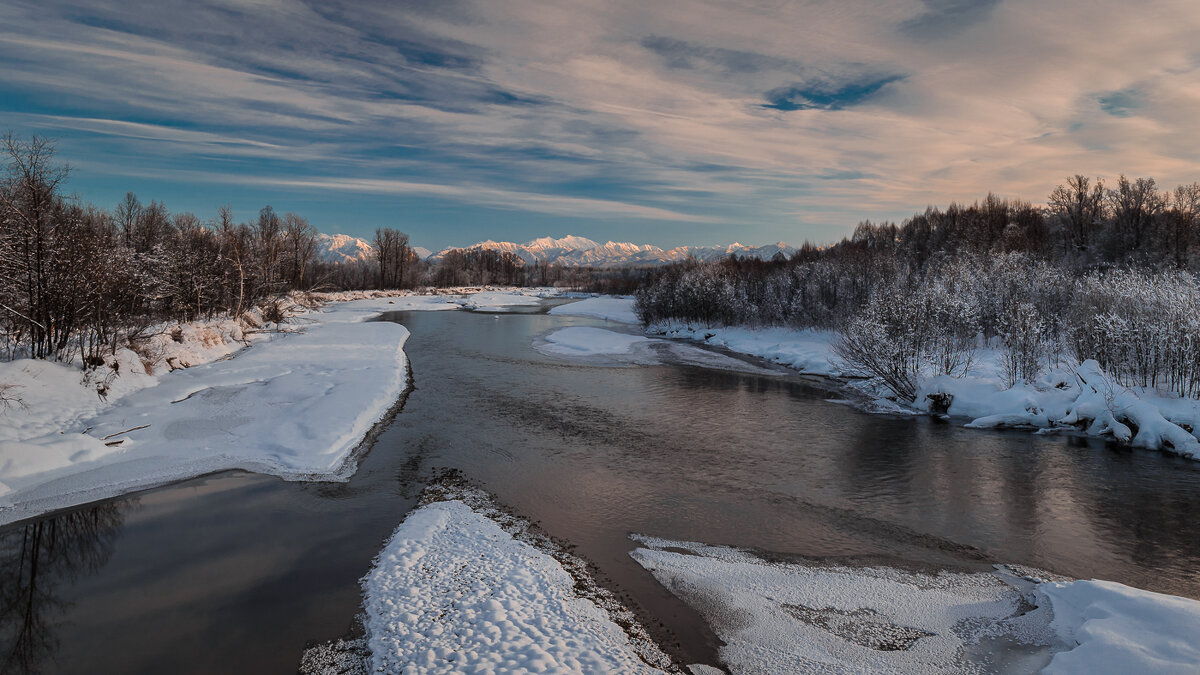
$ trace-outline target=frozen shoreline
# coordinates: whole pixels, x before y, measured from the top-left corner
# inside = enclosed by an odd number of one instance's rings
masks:
[[[909,406],[886,398],[887,392],[881,385],[850,370],[834,353],[835,331],[773,327],[699,327],[687,324],[659,324],[644,331],[646,336],[700,343],[759,358],[810,375],[839,380],[873,412],[943,414],[962,420],[970,428],[1024,428],[1042,433],[1081,432],[1091,436],[1109,438],[1136,447],[1170,452],[1192,459],[1200,459],[1200,401],[1149,388],[1124,387],[1111,380],[1095,361],[1051,370],[1034,382],[1007,386],[1004,382],[1001,351],[982,347],[975,354],[973,366],[965,376],[926,377],[919,382],[916,401]],[[557,307],[553,314],[589,316],[631,324],[637,323],[632,298],[599,297]],[[613,338],[594,328],[590,336],[578,330],[572,335],[559,331],[557,343],[544,352],[582,354],[611,352],[620,347]]]
[[[1044,374],[1035,382],[1006,386],[1002,377],[1001,353],[994,349],[979,349],[970,372],[963,377],[927,377],[919,382],[916,401],[910,406],[886,398],[887,391],[880,385],[849,370],[833,352],[836,335],[833,331],[733,327],[699,328],[683,325],[652,326],[646,334],[703,343],[762,358],[809,375],[842,379],[847,389],[871,404],[867,408],[874,412],[893,413],[945,414],[971,428],[1021,428],[1041,433],[1074,432],[1115,440],[1135,447],[1169,452],[1193,459],[1200,459],[1200,402],[1150,388],[1127,388],[1112,381],[1093,360],[1072,368],[1062,367]]]
[[[1191,631],[1200,621],[1200,602],[1102,581],[1046,581],[1022,569],[998,565],[995,572],[915,572],[886,567],[851,567],[812,562],[771,562],[741,549],[634,535],[641,546],[630,555],[676,595],[703,614],[725,644],[719,652],[733,673],[821,672],[842,673],[974,672],[1119,673],[1151,672],[1190,673],[1200,659]]]
[[[586,565],[523,520],[501,511],[487,494],[445,476],[426,489],[421,502],[395,530],[363,582],[365,643],[370,661],[369,672],[548,672],[575,673],[612,672],[653,674],[681,672],[659,648],[629,610],[592,580]]]
[[[511,303],[537,302],[547,291],[465,289],[464,293],[425,295],[352,292],[328,295],[323,309],[295,313],[285,325],[261,325],[261,315],[248,319],[261,330],[249,330],[246,321],[221,320],[168,327],[152,341],[154,360],[122,348],[103,369],[86,374],[79,367],[32,359],[0,363],[0,382],[11,384],[23,403],[0,412],[0,524],[215,472],[241,469],[293,480],[345,481],[356,469],[353,455],[373,426],[384,418],[408,385],[407,362],[403,349],[409,331],[398,324],[370,320],[386,312],[473,309]]]

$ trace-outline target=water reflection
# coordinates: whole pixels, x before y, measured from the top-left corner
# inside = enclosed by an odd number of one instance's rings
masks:
[[[39,673],[45,660],[58,649],[57,623],[71,604],[61,597],[64,587],[103,566],[111,556],[123,523],[122,507],[132,503],[127,500],[122,504],[112,503],[52,516],[0,532],[0,646],[3,650],[2,672]]]

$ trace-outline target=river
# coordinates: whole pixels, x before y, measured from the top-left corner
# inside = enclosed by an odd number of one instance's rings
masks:
[[[717,643],[699,616],[671,595],[629,557],[629,533],[757,548],[768,553],[935,568],[986,569],[993,562],[1025,564],[1072,576],[1104,578],[1147,589],[1200,599],[1200,464],[1160,453],[1118,448],[1095,439],[967,429],[941,420],[871,415],[846,404],[830,386],[782,371],[737,372],[676,363],[628,366],[542,355],[530,346],[548,331],[565,326],[607,326],[603,320],[528,313],[492,314],[450,311],[389,314],[412,330],[408,346],[415,388],[347,483],[297,483],[239,472],[216,474],[0,528],[0,644],[5,672],[294,672],[304,646],[348,634],[362,599],[358,581],[435,470],[455,468],[596,566],[598,577],[642,616],[655,638],[684,661],[715,663]]]

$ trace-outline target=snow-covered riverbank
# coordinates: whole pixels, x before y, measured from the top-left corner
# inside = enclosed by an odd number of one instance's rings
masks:
[[[584,562],[566,552],[524,521],[498,510],[483,492],[451,483],[434,485],[425,492],[425,504],[409,513],[387,543],[364,582],[366,642],[371,672],[396,673],[554,672],[559,673],[649,673],[681,672],[650,638],[631,613],[589,577]]]
[[[406,358],[402,349],[409,332],[397,323],[367,321],[385,311],[465,309],[534,302],[551,290],[469,289],[474,292],[435,295],[347,293],[324,296],[327,305],[316,312],[294,307],[290,319],[281,325],[264,324],[260,313],[240,319],[167,326],[135,352],[123,348],[102,368],[87,373],[76,366],[29,359],[0,363],[0,380],[20,402],[0,412],[0,525],[53,510],[217,471],[243,469],[292,479],[343,480],[355,469],[351,456],[371,427],[387,413],[407,385]]]
[[[848,385],[877,411],[945,414],[975,428],[1012,427],[1033,429],[1041,433],[1081,430],[1093,436],[1108,437],[1141,448],[1166,450],[1189,458],[1200,458],[1200,401],[1149,388],[1130,388],[1117,384],[1103,372],[1095,361],[1054,369],[1034,382],[1008,386],[1003,376],[1002,353],[994,349],[980,349],[975,354],[972,367],[966,376],[925,378],[920,384],[914,405],[905,405],[886,398],[887,389],[869,379],[862,379],[835,354],[833,346],[838,336],[833,331],[735,327],[704,327],[688,325],[655,325],[645,332],[651,336],[696,342],[764,359],[813,376],[850,378]],[[632,298],[593,298],[554,308],[556,314],[592,316],[625,323],[636,323]],[[560,350],[581,353],[611,351],[611,340],[597,333],[592,346],[581,332],[549,339],[561,344]]]
[[[1082,430],[1090,435],[1112,438],[1142,448],[1163,450],[1191,458],[1200,458],[1200,401],[1149,388],[1132,388],[1119,385],[1106,375],[1095,361],[1054,369],[1034,382],[1008,386],[1003,378],[1002,353],[993,349],[978,349],[970,372],[964,377],[940,376],[921,380],[914,405],[899,404],[886,397],[888,390],[870,379],[854,379],[847,384],[881,412],[914,412],[946,414],[973,428],[1016,427],[1045,432]],[[653,326],[647,334],[699,342],[758,357],[813,375],[854,378],[857,374],[834,354],[835,332],[776,328]]]

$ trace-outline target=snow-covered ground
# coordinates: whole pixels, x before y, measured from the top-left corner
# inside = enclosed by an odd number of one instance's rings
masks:
[[[561,560],[569,555],[558,549],[553,557],[544,548],[553,545],[543,537],[529,536],[528,525],[468,497],[471,505],[461,499],[436,500],[412,511],[390,538],[364,582],[366,640],[371,660],[370,671],[388,673],[537,673],[658,673],[679,671],[648,637],[630,613],[591,581],[581,560],[568,561],[570,573]]]
[[[25,405],[6,411],[0,425],[0,481],[4,488],[0,522],[7,522],[50,510],[214,471],[239,468],[290,478],[344,478],[352,468],[345,461],[373,424],[386,414],[408,382],[403,346],[409,332],[399,324],[363,321],[397,304],[394,298],[333,304],[324,311],[296,316],[287,333],[259,334],[244,351],[232,352],[237,343],[214,345],[197,353],[206,358],[224,352],[233,355],[169,372],[145,374],[133,353],[124,353],[106,402],[80,383],[81,372],[69,366],[26,360],[5,364],[0,378],[21,385],[15,390]]]
[[[738,549],[634,536],[643,545],[630,555],[671,591],[698,610],[725,644],[719,654],[734,673],[836,672],[851,673],[978,672],[983,663],[973,662],[971,647],[981,644],[1013,646],[1025,655],[1016,671],[1031,672],[1048,660],[1048,611],[1028,612],[1021,591],[988,573],[921,573],[883,567],[861,568],[769,562]],[[990,663],[997,670],[1008,664]]]
[[[586,316],[604,319],[621,323],[636,324],[640,322],[634,311],[633,305],[634,301],[632,297],[608,296],[598,296],[584,299],[552,308],[549,313],[553,315],[576,316]]]
[[[1015,570],[1000,565],[995,573],[915,572],[885,567],[860,568],[800,562],[770,562],[739,549],[635,536],[642,546],[630,554],[669,589],[704,615],[725,645],[719,653],[734,673],[827,672],[833,673],[1002,672],[1097,673],[1194,673],[1200,657],[1193,634],[1200,621],[1200,602],[1147,592],[1106,581],[1045,582],[1020,576]]]
[[[328,304],[320,312],[293,307],[291,320],[281,326],[263,323],[261,311],[251,311],[239,319],[162,326],[135,351],[121,348],[106,366],[86,373],[76,366],[29,359],[0,363],[0,381],[20,402],[0,411],[0,524],[48,511],[219,470],[239,468],[295,479],[342,480],[355,470],[350,456],[374,423],[389,410],[407,384],[403,346],[409,332],[395,323],[365,321],[386,311],[455,309],[535,303],[550,290],[465,289],[459,294],[418,295],[410,293],[351,292],[319,295]]]
[[[1048,603],[1052,607],[1054,616],[1052,627],[1070,648],[1057,654],[1043,672],[1055,675],[1079,673],[1180,673],[1196,673],[1200,668],[1200,647],[1197,643],[1196,632],[1200,627],[1200,601],[1148,592],[1111,582],[1081,580],[1067,583],[1042,583],[1035,589],[1040,604]]]

